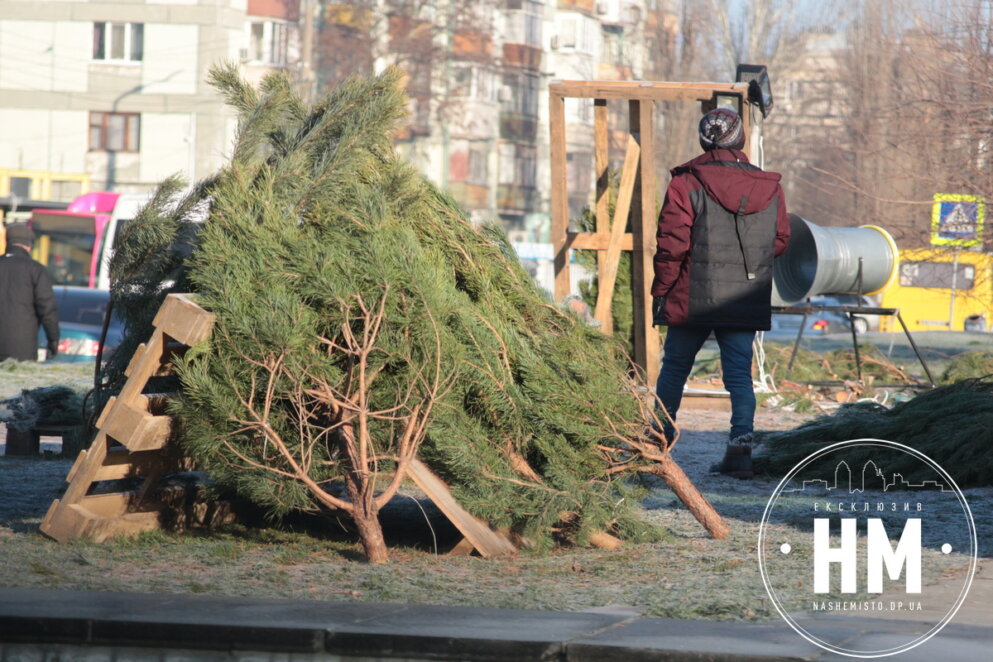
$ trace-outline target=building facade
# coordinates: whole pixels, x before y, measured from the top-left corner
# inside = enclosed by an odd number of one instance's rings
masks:
[[[271,68],[293,67],[299,52],[297,3],[283,0],[151,0],[128,2],[40,0],[30,3],[0,0],[0,169],[89,174],[92,189],[126,192],[146,192],[170,175],[179,174],[192,181],[210,174],[226,160],[236,128],[234,114],[206,81],[211,65],[224,61],[243,62],[247,76],[255,79]]]
[[[85,174],[91,189],[142,193],[177,172],[191,182],[209,175],[224,163],[237,128],[233,113],[206,80],[210,66],[221,61],[238,61],[246,78],[255,83],[272,68],[285,69],[304,84],[312,62],[319,93],[351,74],[381,71],[392,64],[406,71],[411,115],[397,139],[398,150],[459,202],[476,221],[501,221],[516,241],[547,242],[550,223],[548,84],[552,79],[639,79],[650,74],[658,24],[675,25],[675,14],[666,0],[352,0],[344,3],[313,0],[138,0],[126,3],[91,0],[41,0],[31,3],[0,1],[0,169]],[[571,100],[567,110],[570,210],[574,217],[588,204],[594,187],[592,101]],[[612,107],[611,125],[619,128],[615,161],[622,160],[626,110]]]

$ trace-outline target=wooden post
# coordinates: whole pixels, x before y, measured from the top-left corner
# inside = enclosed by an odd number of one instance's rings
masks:
[[[564,97],[553,92],[549,94],[550,116],[551,193],[552,212],[551,239],[553,246],[555,279],[554,294],[556,301],[561,301],[569,294],[571,287],[567,234],[569,223],[567,182],[566,177],[566,149]]]
[[[609,147],[608,114],[607,103],[605,99],[594,99],[594,135],[595,157],[596,187],[596,224],[595,229],[597,234],[604,235],[610,232],[609,195]],[[603,251],[598,251],[597,255],[598,275],[598,283],[603,283],[605,279],[606,267]],[[606,333],[612,333],[612,324],[608,321],[605,326],[602,319],[601,329]],[[607,319],[611,319],[608,314]]]
[[[649,386],[654,384],[660,369],[660,338],[658,330],[653,327],[651,309],[652,303],[651,288],[654,277],[654,257],[656,250],[656,232],[657,228],[655,182],[655,164],[654,101],[646,99],[638,102],[638,121],[641,150],[640,185],[639,196],[640,214],[632,219],[633,244],[635,248],[633,256],[633,303],[636,345],[635,349],[636,363],[644,368]],[[637,346],[639,337],[643,341]]]
[[[645,370],[648,384],[653,384],[659,372],[659,340],[657,330],[652,327],[650,290],[653,277],[654,242],[656,221],[655,214],[654,169],[654,130],[652,116],[655,102],[645,99],[629,100],[629,119],[632,133],[641,148],[639,178],[632,207],[631,223],[633,239],[632,276],[635,362]]]

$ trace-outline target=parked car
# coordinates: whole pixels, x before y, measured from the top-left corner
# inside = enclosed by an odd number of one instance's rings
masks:
[[[817,296],[810,299],[812,305],[828,305],[857,306],[875,308],[879,307],[878,303],[867,295],[845,294]],[[880,315],[856,314],[851,322],[857,334],[862,334],[880,329]]]
[[[832,311],[815,311],[806,317],[806,325],[803,332],[803,337],[812,337],[844,332],[849,334],[851,327],[848,318],[845,314]],[[795,339],[799,332],[801,324],[804,319],[802,314],[773,313],[771,321],[771,329],[765,332],[765,337],[770,339],[785,340]]]
[[[58,355],[53,360],[59,362],[77,362],[94,361],[97,356],[104,318],[109,302],[109,291],[73,286],[56,286],[55,291],[59,320],[60,338]],[[105,360],[121,342],[123,335],[123,322],[116,313],[112,315],[105,343],[104,358]],[[46,345],[44,332],[39,330],[39,348],[44,349]]]

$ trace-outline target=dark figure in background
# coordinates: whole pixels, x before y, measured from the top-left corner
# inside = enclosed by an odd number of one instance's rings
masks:
[[[33,232],[25,223],[16,223],[6,226],[6,252],[0,259],[0,360],[11,358],[23,361],[37,361],[38,331],[40,324],[45,329],[49,359],[58,353],[59,335],[58,317],[51,279],[45,267],[31,258],[30,253],[34,238]]]
[[[654,324],[668,326],[656,394],[673,420],[679,408],[684,387],[699,349],[712,332],[719,344],[724,384],[731,398],[730,442],[723,462],[712,469],[740,477],[751,476],[751,448],[755,403],[751,367],[753,354],[752,345],[756,331],[770,329],[773,259],[785,251],[789,241],[789,224],[779,173],[765,172],[750,163],[742,150],[746,139],[740,115],[722,107],[705,114],[699,125],[699,140],[705,153],[671,170],[671,179],[659,219],[652,291]],[[664,432],[670,440],[674,434],[673,425],[667,424]]]

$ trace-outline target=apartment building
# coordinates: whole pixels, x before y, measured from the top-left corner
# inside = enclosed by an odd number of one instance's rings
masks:
[[[500,220],[516,241],[547,242],[550,210],[547,83],[553,79],[637,79],[644,75],[649,45],[644,26],[656,24],[660,13],[675,17],[664,0],[449,0],[445,2],[359,1],[324,4],[319,30],[317,67],[326,84],[332,84],[351,71],[396,65],[408,72],[407,91],[411,100],[410,123],[397,139],[398,149],[441,187],[449,191],[475,220]],[[570,209],[577,215],[588,202],[593,183],[593,104],[576,102],[568,107]]]
[[[225,60],[241,62],[243,74],[254,83],[272,68],[286,68],[302,79],[312,54],[317,81],[326,89],[350,74],[398,66],[406,71],[411,120],[397,138],[398,149],[480,221],[500,220],[517,240],[547,241],[550,208],[547,85],[551,79],[638,79],[645,75],[651,41],[645,31],[663,16],[674,18],[666,0],[353,0],[345,3],[309,0],[138,0],[126,3],[91,0],[41,0],[31,3],[0,1],[0,168],[87,174],[93,190],[144,192],[176,172],[195,181],[223,165],[237,127],[232,113],[205,80],[211,64]],[[593,184],[592,103],[574,102],[568,108],[570,208],[575,216],[588,203]],[[311,19],[315,29],[313,48],[305,52],[304,19]],[[618,116],[616,125],[626,126],[626,117]]]
[[[0,0],[0,163],[2,169],[89,174],[92,189],[126,192],[146,192],[166,177],[177,173],[192,181],[216,171],[229,152],[236,126],[233,114],[206,80],[210,66],[221,61],[242,62],[250,79],[274,67],[292,67],[299,58],[298,0],[141,0],[134,2],[39,0],[30,3]]]

